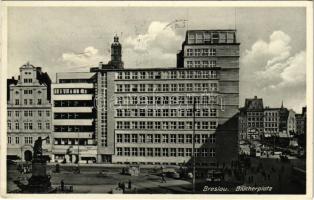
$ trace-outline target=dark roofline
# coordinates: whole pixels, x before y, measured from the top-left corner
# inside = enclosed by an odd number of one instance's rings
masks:
[[[180,70],[178,71],[183,70],[181,71],[186,70],[192,71],[195,70],[218,70],[222,69],[220,67],[204,68],[179,68],[175,67],[167,68],[125,68],[121,69],[115,68],[117,69],[111,68],[104,68],[104,69],[97,67],[92,67],[91,69],[90,67],[90,72],[107,71],[165,71],[169,70],[171,71]]]
[[[187,30],[187,32],[202,31],[213,32],[217,31],[215,32],[220,31],[238,31],[235,29],[190,29],[192,30]]]

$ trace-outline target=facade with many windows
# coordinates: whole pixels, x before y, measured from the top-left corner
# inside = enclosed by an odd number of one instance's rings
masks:
[[[68,163],[75,163],[80,162],[87,163],[96,162],[96,156],[97,154],[94,122],[95,118],[94,103],[94,92],[93,73],[79,72],[72,73],[57,73],[56,79],[56,83],[52,85],[52,96],[53,128],[53,135],[54,139],[52,152],[54,161],[60,162],[64,161]]]
[[[187,40],[183,43],[182,58],[178,62],[183,64],[175,68],[131,69],[122,69],[121,65],[106,64],[100,63],[100,67],[92,68],[91,71],[96,73],[95,91],[97,111],[96,129],[98,162],[152,164],[176,164],[189,163],[193,153],[192,145],[194,136],[196,164],[202,166],[214,166],[236,160],[238,152],[237,141],[237,123],[236,114],[238,110],[239,92],[239,44],[235,39],[235,31],[226,31],[220,30],[218,38],[232,33],[234,39],[209,42],[205,41],[200,42],[189,40],[192,34],[205,34],[211,31],[187,31]],[[114,45],[111,52],[119,52],[114,48],[122,48],[121,45]],[[115,42],[119,41],[115,37]]]
[[[34,142],[40,137],[43,139],[49,136],[47,140],[43,142],[43,154],[46,156],[50,156],[51,150],[51,114],[50,91],[50,86],[51,82],[49,76],[45,73],[42,72],[40,67],[35,67],[28,63],[20,67],[20,71],[19,80],[11,82],[8,86],[7,117],[7,129],[8,133],[7,144],[8,142],[7,155],[12,159],[20,159],[28,161],[32,160],[33,148]]]

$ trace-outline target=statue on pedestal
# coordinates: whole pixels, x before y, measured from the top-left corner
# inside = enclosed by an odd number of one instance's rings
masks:
[[[50,138],[49,137],[49,136],[44,139],[39,138],[35,141],[33,149],[32,170],[32,175],[28,180],[28,184],[24,184],[19,181],[15,181],[15,182],[21,190],[21,192],[26,193],[48,193],[56,191],[51,187],[50,177],[51,179],[50,175],[47,175],[46,171],[47,167],[46,164],[46,160],[43,156],[42,142]]]

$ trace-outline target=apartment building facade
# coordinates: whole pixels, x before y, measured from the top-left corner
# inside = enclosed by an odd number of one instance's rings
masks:
[[[52,84],[52,102],[53,124],[53,137],[54,139],[52,151],[52,160],[57,162],[78,163],[91,163],[96,162],[97,156],[97,151],[95,131],[94,88],[93,77],[95,73],[81,72],[57,73],[56,78],[56,83]]]
[[[192,147],[193,135],[195,135],[195,154],[197,158],[196,164],[202,166],[215,166],[219,163],[227,163],[236,160],[238,152],[237,141],[237,116],[239,96],[239,45],[236,41],[235,30],[199,30],[187,32],[185,41],[182,46],[181,57],[179,55],[177,68],[131,69],[123,69],[120,62],[122,54],[112,56],[113,60],[107,64],[100,63],[99,67],[90,70],[96,73],[95,91],[97,112],[96,129],[98,162],[152,164],[176,164],[189,163],[192,156]],[[121,52],[122,45],[113,45],[111,52]],[[119,42],[115,36],[114,44]],[[201,34],[203,39],[198,39]]]
[[[7,154],[9,159],[20,159],[24,161],[29,161],[32,159],[34,142],[40,137],[43,139],[49,136],[49,138],[43,142],[43,155],[49,159],[51,152],[51,140],[52,142],[51,133],[51,118],[50,87],[51,81],[47,73],[42,72],[41,67],[36,67],[27,62],[26,64],[20,67],[20,74],[18,79],[14,81],[8,81],[7,116]]]
[[[264,119],[264,114],[263,99],[259,98],[258,99],[256,95],[254,98],[249,98],[245,99],[245,106],[240,109],[239,124],[240,122],[239,128],[240,138],[243,139],[260,139],[263,133]]]

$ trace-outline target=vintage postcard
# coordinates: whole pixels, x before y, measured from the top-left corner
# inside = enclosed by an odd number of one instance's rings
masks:
[[[1,4],[2,18],[1,63],[1,196],[8,198],[166,198],[170,199],[273,198],[307,199],[312,197],[313,105],[313,49],[312,2],[305,1],[293,2],[231,2],[191,1],[157,2],[142,1],[70,2],[30,2],[8,1]]]

